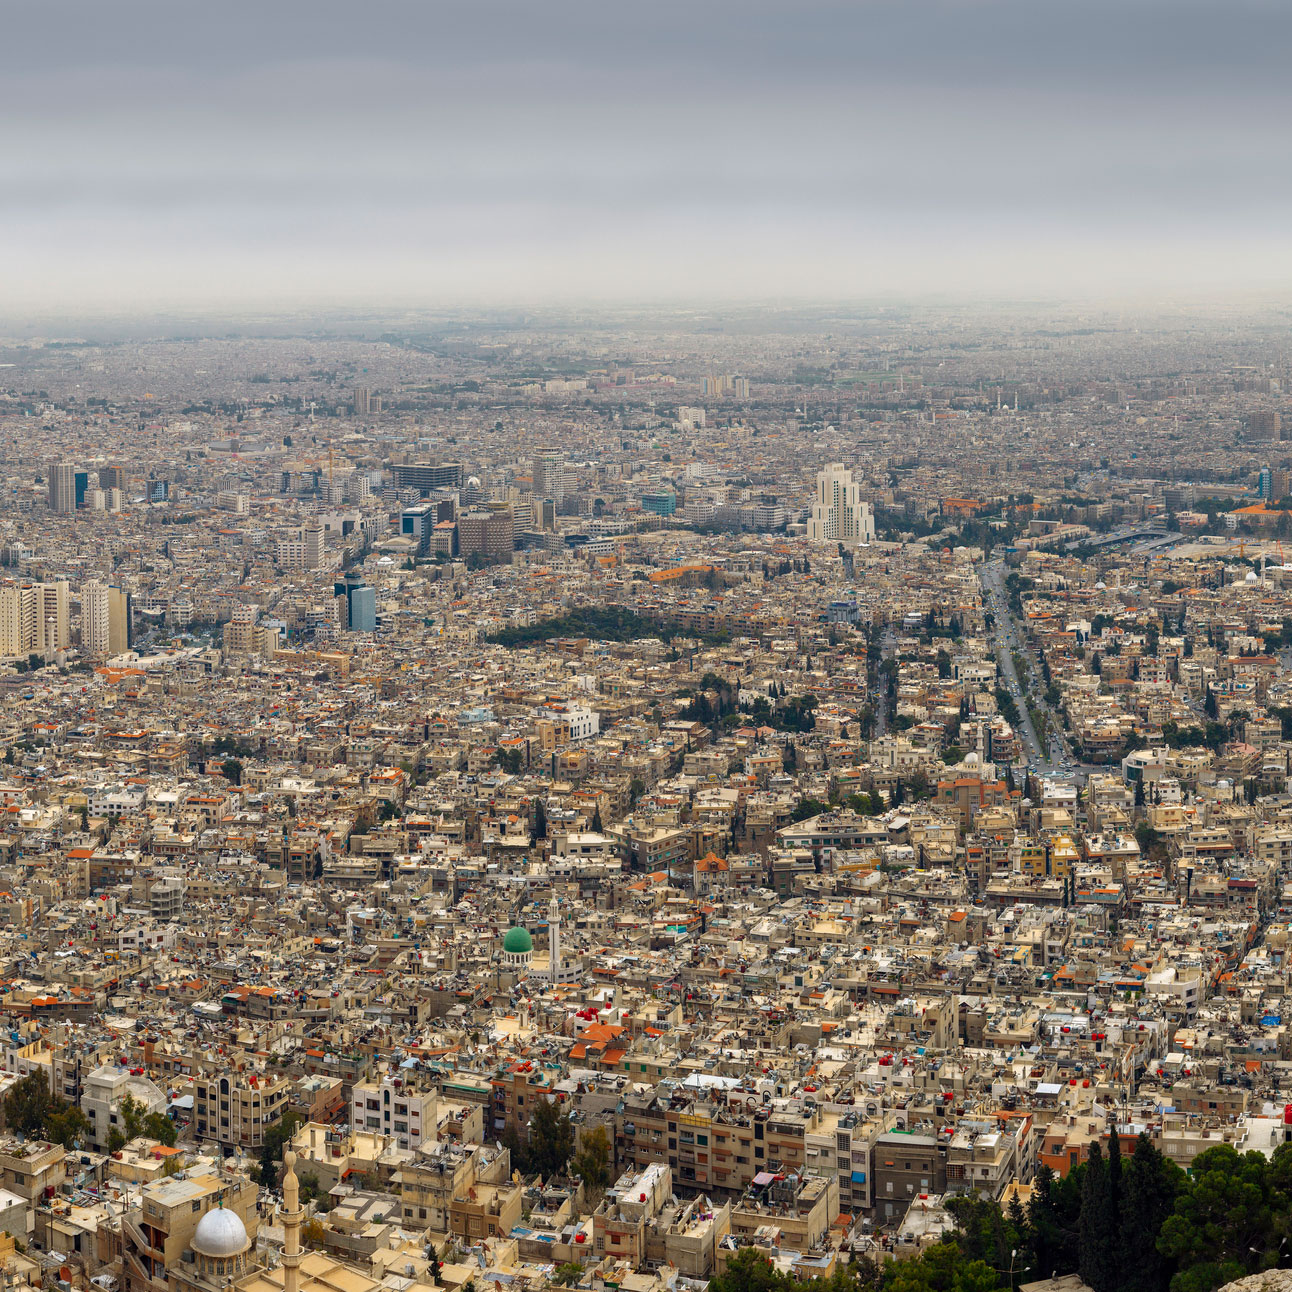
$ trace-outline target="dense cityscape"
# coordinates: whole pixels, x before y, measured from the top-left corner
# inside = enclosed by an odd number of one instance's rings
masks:
[[[176,328],[165,319],[0,337],[0,800],[0,1003],[7,1023],[0,1077],[0,1255],[6,1287],[281,1292],[570,1287],[645,1292],[895,1289],[899,1292],[1204,1292],[1287,1263],[1292,1233],[1292,993],[1292,552],[1292,411],[1286,311],[884,307],[451,312]]]

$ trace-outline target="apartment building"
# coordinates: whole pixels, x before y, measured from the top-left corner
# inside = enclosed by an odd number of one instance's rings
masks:
[[[262,1146],[266,1131],[281,1119],[288,1106],[293,1083],[283,1077],[241,1073],[227,1074],[195,1077],[193,1083],[194,1104],[193,1131],[199,1139],[213,1141],[225,1147],[255,1152]]]

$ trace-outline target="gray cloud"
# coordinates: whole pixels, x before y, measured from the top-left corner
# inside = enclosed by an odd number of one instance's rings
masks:
[[[1274,0],[931,0],[623,2],[472,0],[468,3],[90,3],[36,0],[9,6],[0,67],[0,280],[10,301],[143,297],[439,296],[860,294],[873,291],[1254,286],[1291,277],[1285,213],[1292,190],[1284,54],[1292,45],[1292,9]]]

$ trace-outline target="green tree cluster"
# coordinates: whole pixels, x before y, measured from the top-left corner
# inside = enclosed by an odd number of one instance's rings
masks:
[[[540,1097],[532,1110],[524,1139],[509,1125],[500,1140],[510,1151],[513,1168],[525,1174],[538,1173],[545,1181],[566,1174],[575,1152],[575,1133],[568,1109],[557,1100]],[[582,1165],[592,1166],[596,1153],[595,1148],[592,1155]],[[585,1138],[584,1153],[588,1148],[587,1140],[596,1132],[591,1132]],[[606,1149],[608,1161],[609,1143],[607,1139]]]
[[[746,1249],[728,1261],[725,1271],[710,1281],[710,1292],[1005,1292],[1027,1282],[1075,1272],[1096,1292],[1211,1292],[1229,1281],[1292,1261],[1283,1251],[1292,1226],[1292,1145],[1278,1148],[1271,1159],[1222,1144],[1196,1157],[1188,1177],[1140,1134],[1130,1158],[1123,1160],[1116,1135],[1092,1146],[1091,1157],[1060,1180],[1043,1164],[1038,1170],[1026,1209],[1015,1199],[1008,1209],[969,1193],[946,1203],[958,1226],[952,1236],[909,1259],[889,1262],[880,1268],[864,1261],[840,1268],[827,1280],[800,1281],[775,1269],[757,1249]]]
[[[286,1113],[265,1131],[262,1141],[260,1164],[262,1181],[268,1183],[276,1180],[277,1166],[282,1159],[283,1153],[298,1128],[306,1120],[303,1114],[292,1111]]]
[[[88,1137],[89,1127],[87,1120],[79,1107],[53,1094],[43,1073],[34,1072],[14,1083],[4,1098],[3,1106],[6,1128],[30,1138],[39,1138],[71,1148]]]
[[[108,1150],[115,1153],[133,1140],[142,1136],[154,1140],[168,1147],[174,1146],[177,1138],[177,1131],[173,1122],[163,1113],[157,1111],[149,1112],[145,1104],[127,1093],[123,1098],[119,1107],[119,1125],[110,1131],[108,1139]]]

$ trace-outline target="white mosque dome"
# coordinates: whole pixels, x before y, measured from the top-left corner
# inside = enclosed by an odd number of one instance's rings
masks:
[[[199,1255],[215,1258],[228,1258],[242,1254],[249,1246],[249,1238],[244,1223],[235,1212],[223,1207],[217,1207],[208,1211],[199,1221],[191,1241],[192,1250]]]
[[[1257,582],[1257,573],[1253,570],[1249,569],[1246,574],[1245,581],[1248,584],[1253,584]]]

